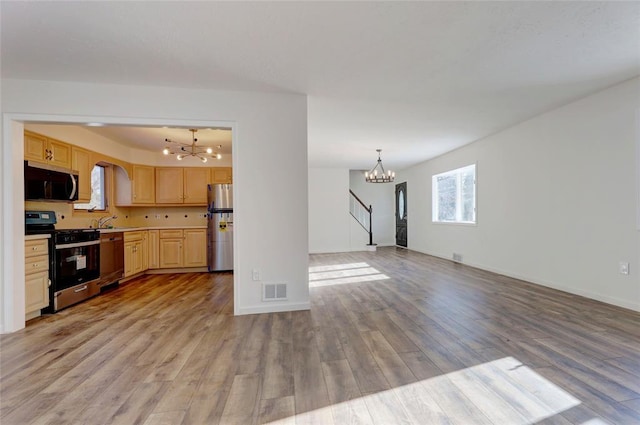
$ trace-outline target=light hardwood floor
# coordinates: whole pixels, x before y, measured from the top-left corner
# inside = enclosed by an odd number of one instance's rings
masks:
[[[149,275],[55,315],[31,321],[25,330],[0,337],[0,424],[250,424],[254,423],[379,424],[640,424],[640,314],[402,249],[382,248],[376,252],[310,256],[311,311],[232,317],[232,274]]]

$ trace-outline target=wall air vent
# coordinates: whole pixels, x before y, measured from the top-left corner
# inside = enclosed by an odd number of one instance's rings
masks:
[[[287,283],[263,283],[263,301],[268,301],[287,300]]]

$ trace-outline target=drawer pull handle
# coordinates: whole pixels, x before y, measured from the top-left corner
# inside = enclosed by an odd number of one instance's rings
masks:
[[[76,293],[86,290],[88,288],[86,285],[82,287],[74,290],[74,293]]]
[[[38,267],[38,265],[39,264],[35,263],[33,265],[34,268]]]

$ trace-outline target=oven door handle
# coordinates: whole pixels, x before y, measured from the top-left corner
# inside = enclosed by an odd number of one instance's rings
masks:
[[[100,240],[96,240],[94,241],[90,241],[74,243],[66,244],[61,244],[55,245],[55,249],[64,249],[89,246],[95,245],[99,245],[100,244]]]

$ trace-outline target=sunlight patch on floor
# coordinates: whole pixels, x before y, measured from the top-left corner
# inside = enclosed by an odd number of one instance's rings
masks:
[[[579,400],[513,357],[500,359],[417,382],[346,401],[295,415],[295,423],[324,423],[328,420],[334,423],[369,423],[373,417],[378,420],[385,418],[395,423],[427,424],[432,423],[445,423],[449,419],[457,423],[489,423],[519,425],[529,425],[554,416],[581,404]],[[582,425],[606,425],[601,419],[593,418]],[[270,423],[280,425],[292,423],[293,417],[288,417]]]
[[[315,273],[320,272],[333,271],[349,269],[354,269],[366,267],[369,267],[369,264],[365,262],[360,262],[358,263],[352,263],[332,265],[316,266],[309,267],[309,273]]]
[[[309,287],[319,287],[333,285],[373,281],[389,279],[387,275],[381,273],[376,269],[370,266],[366,263],[362,263],[340,264],[338,265],[309,267]]]

